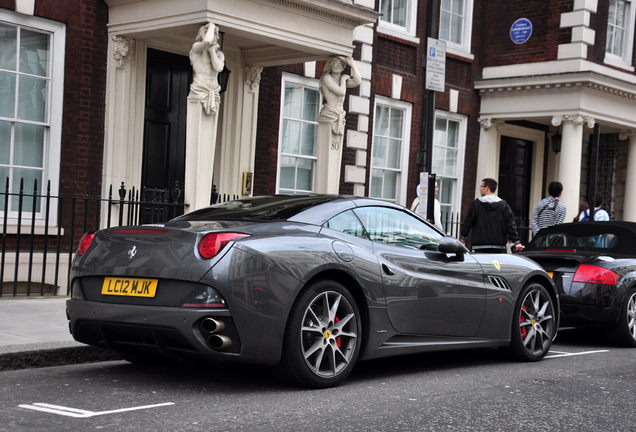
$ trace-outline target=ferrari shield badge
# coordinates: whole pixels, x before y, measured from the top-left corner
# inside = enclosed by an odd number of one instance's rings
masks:
[[[500,264],[498,260],[492,260],[492,262],[495,267],[499,272],[500,270]]]

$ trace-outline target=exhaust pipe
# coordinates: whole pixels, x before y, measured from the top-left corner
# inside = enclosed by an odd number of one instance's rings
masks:
[[[211,334],[221,332],[225,327],[224,322],[208,317],[203,320],[200,325],[201,329],[204,333],[209,333]]]
[[[231,347],[232,343],[231,339],[226,336],[222,335],[218,335],[214,334],[208,338],[208,343],[212,349],[217,350],[222,350]]]

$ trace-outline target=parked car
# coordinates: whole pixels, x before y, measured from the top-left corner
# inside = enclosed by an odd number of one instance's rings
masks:
[[[636,223],[628,222],[594,222],[567,223],[543,229],[536,235],[521,254],[532,259],[542,266],[553,278],[559,291],[562,326],[585,327],[605,327],[609,338],[614,344],[636,348]]]
[[[372,199],[340,196],[309,195],[305,196],[265,196],[227,202],[186,214],[165,224],[104,229],[84,236],[72,265],[72,298],[66,302],[71,332],[79,342],[116,349],[130,362],[154,362],[163,356],[178,359],[190,356],[215,360],[273,365],[274,373],[296,384],[317,388],[338,385],[349,375],[357,360],[431,351],[483,347],[499,347],[521,361],[538,361],[546,355],[558,330],[558,296],[551,277],[533,261],[514,255],[471,255],[457,239],[447,236],[400,205]]]

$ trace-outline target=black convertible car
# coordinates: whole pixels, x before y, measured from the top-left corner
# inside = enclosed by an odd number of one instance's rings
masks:
[[[84,236],[72,265],[72,298],[66,302],[71,332],[76,340],[92,345],[110,347],[132,362],[153,362],[163,358],[200,358],[271,365],[278,375],[296,384],[313,387],[329,387],[344,381],[358,360],[429,351],[498,346],[518,360],[537,361],[545,357],[558,330],[558,294],[551,278],[539,265],[524,257],[509,255],[471,255],[459,241],[446,235],[401,206],[367,198],[311,195],[307,196],[264,196],[222,203],[190,213],[161,225],[110,228]]]
[[[562,326],[585,327],[605,327],[610,340],[616,344],[636,348],[636,223],[628,222],[594,222],[587,222],[562,224],[543,229],[532,240],[521,254],[534,260],[547,270],[554,280],[559,290],[560,296]]]

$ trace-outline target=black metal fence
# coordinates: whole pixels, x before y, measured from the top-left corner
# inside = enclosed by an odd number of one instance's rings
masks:
[[[112,184],[109,188],[107,197],[102,197],[102,184],[93,189],[88,183],[80,187],[76,182],[69,186],[61,182],[59,192],[52,196],[50,181],[44,191],[40,191],[36,180],[32,190],[25,191],[23,179],[16,191],[10,191],[8,178],[4,191],[0,191],[0,210],[4,213],[2,223],[2,245],[0,261],[0,296],[37,295],[68,295],[68,277],[74,252],[83,233],[113,226],[134,225],[141,223],[161,223],[182,214],[187,206],[182,200],[182,191],[177,185],[171,190],[146,189],[140,190],[133,188],[127,190],[123,182],[114,197]],[[65,294],[58,292],[62,286],[67,286]],[[55,226],[51,225],[52,215],[55,215]]]

